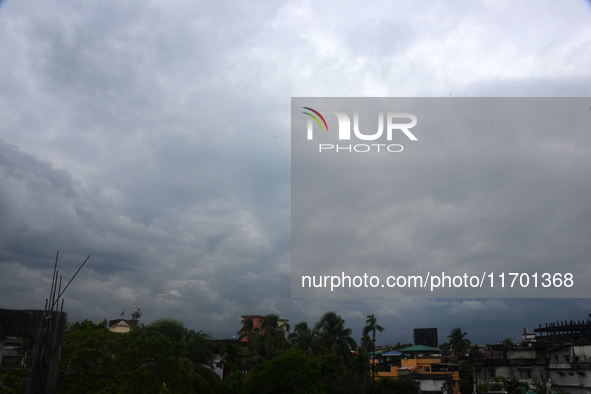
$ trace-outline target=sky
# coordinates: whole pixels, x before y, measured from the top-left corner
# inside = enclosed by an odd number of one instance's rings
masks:
[[[188,328],[208,330],[214,338],[232,338],[240,327],[240,315],[277,313],[294,325],[303,320],[311,324],[332,309],[342,316],[358,341],[367,315],[374,313],[384,330],[377,343],[412,342],[412,328],[437,327],[441,343],[454,327],[461,327],[473,343],[497,342],[506,337],[519,339],[522,328],[534,328],[546,322],[586,319],[591,311],[589,298],[563,299],[431,299],[291,298],[290,240],[291,232],[291,97],[588,97],[591,93],[591,6],[585,1],[475,1],[267,2],[138,1],[60,2],[4,0],[0,5],[0,308],[43,309],[50,288],[56,252],[60,253],[58,270],[67,282],[88,255],[92,255],[64,295],[64,309],[71,318],[114,319],[134,308],[143,308],[142,323],[169,316],[183,320]],[[576,206],[547,237],[573,226],[581,238],[591,237],[589,183],[579,170],[564,202]],[[579,135],[565,144],[581,158],[591,153],[589,136]],[[432,188],[432,196],[450,197],[448,184],[444,178]],[[589,255],[589,247],[578,243],[576,253]],[[541,207],[548,207],[544,190],[539,193]],[[552,149],[559,142],[554,138],[546,141]]]
[[[542,97],[518,98],[489,97],[429,98],[296,98],[292,103],[292,295],[299,297],[410,297],[572,297],[591,297],[589,259],[589,225],[591,221],[589,169],[591,165],[591,98]],[[327,121],[323,131],[301,108],[337,108],[341,122],[329,111],[319,111]],[[413,125],[404,129],[410,138],[398,129],[390,130],[387,124]],[[423,288],[413,289],[416,276],[423,277]],[[321,285],[327,274],[330,287]],[[395,116],[393,111],[408,111]]]

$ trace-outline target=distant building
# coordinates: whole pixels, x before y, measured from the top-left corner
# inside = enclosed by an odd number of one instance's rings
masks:
[[[116,319],[114,320],[109,321],[109,328],[111,332],[121,333],[125,333],[130,331],[132,328],[137,326],[138,322],[137,320]]]
[[[484,353],[487,358],[478,359],[474,360],[474,377],[476,384],[485,383],[488,387],[492,387],[498,383],[498,378],[504,378],[509,380],[516,378],[531,385],[534,380],[546,381],[546,371],[547,359],[544,354],[538,353],[537,349],[533,347],[526,347],[524,348],[516,348],[503,351],[491,349]]]
[[[591,393],[591,345],[580,346],[578,345],[564,345],[548,351],[549,358],[548,373],[549,382],[552,388],[573,394],[587,394]]]
[[[109,327],[111,332],[122,333],[129,332],[133,328],[138,326],[139,320],[143,313],[142,309],[134,308],[132,311],[132,320],[122,319],[121,318],[109,321]],[[120,315],[122,316],[125,314],[123,313]]]
[[[437,328],[415,328],[413,331],[414,345],[422,345],[437,348],[438,346],[438,333]]]
[[[528,342],[535,343],[536,341],[536,334],[534,333],[529,333],[529,331],[527,328],[523,328],[522,331],[522,343],[526,343]]]
[[[591,319],[580,321],[572,321],[574,320],[552,323],[546,323],[544,327],[539,323],[539,328],[534,329],[536,336],[536,342],[553,345],[572,344],[587,344],[591,343]]]
[[[265,316],[261,315],[241,315],[243,328],[247,320],[252,320],[253,326],[253,332],[258,332],[262,334],[265,332],[263,327]],[[280,318],[278,320],[278,326],[281,328],[287,338],[287,324],[289,320]],[[243,342],[248,342],[248,332],[240,340]]]
[[[417,358],[403,359],[395,357],[388,361],[387,352],[379,357],[375,357],[371,360],[377,364],[377,378],[381,378],[385,377],[396,378],[410,377],[419,383],[421,388],[421,393],[430,394],[460,394],[459,364],[443,363],[441,357],[425,356],[414,356]],[[380,364],[377,363],[382,360]]]

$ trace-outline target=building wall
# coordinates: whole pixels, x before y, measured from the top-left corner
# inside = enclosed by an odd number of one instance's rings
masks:
[[[549,359],[548,372],[553,388],[560,389],[573,394],[583,393],[587,394],[591,393],[591,346],[564,346],[559,348],[549,351]]]
[[[422,392],[434,392],[454,394],[459,394],[459,382],[460,380],[458,371],[438,372],[433,371],[434,364],[441,364],[441,358],[420,358],[416,359],[404,359],[400,360],[400,367],[396,365],[392,365],[389,371],[381,371],[377,373],[377,377],[388,377],[392,378],[405,377],[414,377],[421,385]],[[453,389],[449,389],[446,384],[447,380],[451,380]],[[442,391],[441,387],[446,387]]]
[[[423,345],[436,348],[438,347],[438,335],[437,328],[414,328],[413,333],[414,345]]]
[[[120,333],[125,333],[130,331],[131,329],[131,327],[127,326],[122,326],[114,325],[116,326],[112,326],[110,329],[111,332]]]

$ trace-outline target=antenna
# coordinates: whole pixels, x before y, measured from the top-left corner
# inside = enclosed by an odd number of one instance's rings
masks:
[[[142,315],[143,314],[142,309],[138,308],[133,308],[132,311],[131,316],[132,314],[132,320],[137,321],[139,321],[139,319]]]
[[[59,288],[58,285],[58,277],[59,271],[57,270],[57,266],[59,255],[59,251],[57,251],[54,267],[54,270],[49,298],[46,301],[45,310],[54,311],[54,307],[59,306],[60,299],[64,293],[67,288],[90,257],[90,254],[78,269],[74,275],[70,280],[63,290],[61,288],[62,276],[59,276]],[[63,298],[62,300],[62,311],[63,309]]]

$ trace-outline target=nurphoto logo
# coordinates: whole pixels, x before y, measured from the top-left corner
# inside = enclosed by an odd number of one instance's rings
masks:
[[[301,107],[307,111],[301,113],[308,115],[307,128],[307,140],[314,140],[314,126],[316,123],[321,131],[329,132],[328,124],[323,114],[336,116],[338,127],[337,135],[338,141],[352,141],[351,124],[350,117],[346,113],[341,111],[327,110],[319,111],[309,107]],[[409,140],[414,141],[418,140],[414,134],[409,130],[417,125],[417,118],[413,113],[395,112],[388,112],[386,115],[386,142],[392,141],[395,133],[402,132]],[[363,153],[373,151],[401,152],[405,148],[400,144],[381,143],[339,144],[319,143],[319,153],[328,152],[354,152]],[[383,140],[384,128],[384,112],[378,112],[378,128],[376,132],[369,133],[360,131],[359,120],[359,112],[353,112],[353,140],[366,141],[374,141]],[[406,122],[400,123],[402,119],[411,120]]]

